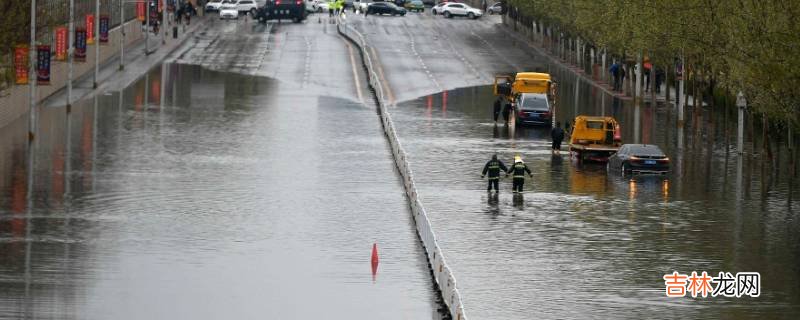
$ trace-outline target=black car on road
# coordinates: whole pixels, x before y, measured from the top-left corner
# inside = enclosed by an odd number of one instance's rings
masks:
[[[368,15],[371,14],[381,15],[384,14],[395,15],[399,15],[403,16],[407,13],[406,9],[399,7],[393,3],[387,2],[376,2],[368,6],[366,14]]]
[[[267,0],[264,6],[256,9],[255,17],[259,22],[264,23],[268,20],[276,20],[289,19],[296,23],[298,23],[306,19],[307,15],[304,0]]]
[[[608,161],[607,168],[609,171],[618,170],[623,174],[631,173],[635,174],[640,173],[647,173],[664,174],[669,171],[670,164],[670,160],[658,146],[647,144],[625,144],[620,147],[619,151],[610,157]]]

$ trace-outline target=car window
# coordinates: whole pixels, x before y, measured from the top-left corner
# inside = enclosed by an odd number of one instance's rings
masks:
[[[453,5],[452,6],[452,7],[457,8],[463,8],[464,6],[459,4],[455,4]]]
[[[603,121],[587,121],[586,124],[587,129],[604,129],[604,126],[605,122]]]
[[[548,104],[545,96],[541,95],[523,94],[521,98],[521,108],[527,110],[549,110]]]

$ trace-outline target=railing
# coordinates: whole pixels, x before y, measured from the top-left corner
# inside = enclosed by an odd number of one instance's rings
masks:
[[[396,165],[403,179],[405,190],[410,202],[410,206],[415,222],[417,233],[425,249],[434,279],[440,291],[443,300],[454,320],[467,320],[455,278],[443,255],[435,234],[432,229],[429,218],[423,205],[419,199],[413,176],[413,172],[407,161],[407,155],[398,138],[394,125],[387,107],[388,102],[385,98],[384,92],[377,73],[375,63],[368,49],[369,47],[364,36],[356,30],[340,20],[337,28],[339,33],[358,45],[363,61],[368,73],[369,84],[376,96],[384,131],[390,143]]]

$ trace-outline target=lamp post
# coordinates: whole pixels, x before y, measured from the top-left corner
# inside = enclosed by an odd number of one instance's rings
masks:
[[[737,153],[741,156],[743,153],[743,146],[744,124],[744,113],[746,109],[747,103],[746,98],[740,90],[737,95],[736,104],[738,108],[738,122],[737,145]]]
[[[31,15],[30,36],[29,59],[30,66],[29,71],[29,90],[30,88],[29,97],[29,131],[28,133],[29,141],[33,141],[35,136],[36,114],[36,83],[37,79],[36,64],[36,20],[36,0],[31,0]],[[28,169],[32,171],[32,167]]]
[[[100,23],[99,24],[100,16],[100,0],[95,0],[94,32],[95,42],[95,66],[93,82],[93,88],[97,89],[98,85],[99,69],[100,52],[99,47],[100,49],[99,35],[100,31],[99,27]]]
[[[68,41],[67,45],[68,49],[67,53],[68,59],[68,75],[66,97],[66,110],[68,114],[71,110],[72,81],[73,77],[74,45],[74,35],[75,31],[74,22],[74,0],[70,0],[69,5],[69,20]]]
[[[124,6],[125,2],[123,0],[119,0],[120,22],[120,48],[119,69],[120,71],[124,70],[124,54],[125,32]]]

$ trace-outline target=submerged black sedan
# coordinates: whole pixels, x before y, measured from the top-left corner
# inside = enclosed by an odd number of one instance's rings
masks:
[[[664,174],[669,171],[670,164],[670,160],[658,146],[647,144],[625,144],[620,147],[619,151],[610,157],[607,165],[608,171],[617,170],[624,174],[631,173],[635,174],[640,173],[647,173]]]

